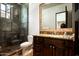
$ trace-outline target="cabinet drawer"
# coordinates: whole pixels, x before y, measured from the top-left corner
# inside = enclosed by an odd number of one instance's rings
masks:
[[[34,43],[38,43],[38,44],[43,42],[43,38],[39,37],[34,37]]]
[[[55,47],[62,48],[64,48],[65,43],[64,40],[59,39],[61,40],[53,39],[49,38],[51,39],[44,39],[44,45],[46,46],[50,46],[51,45]]]
[[[44,43],[47,44],[53,44],[54,43],[52,39],[50,38],[46,38],[48,39],[44,39]]]

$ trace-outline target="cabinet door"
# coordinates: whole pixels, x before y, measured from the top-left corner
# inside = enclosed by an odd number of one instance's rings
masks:
[[[53,55],[58,56],[63,56],[65,51],[65,48],[64,43],[65,45],[64,40],[58,39],[60,40],[54,39],[53,41],[54,43],[53,44],[55,48],[54,52],[55,50],[55,54]]]
[[[44,47],[44,51],[42,52],[44,52],[44,56],[52,56],[53,54],[53,46],[52,45],[48,45]]]
[[[51,38],[45,38],[44,43],[44,56],[52,56],[56,53],[55,52],[54,49],[55,51],[54,47],[53,42]]]
[[[68,40],[68,42],[66,39],[65,44],[66,50],[65,51],[65,55],[70,56],[74,56],[74,42],[72,40]]]
[[[55,50],[55,56],[64,56],[64,51],[65,53],[64,48],[60,48],[56,47]]]

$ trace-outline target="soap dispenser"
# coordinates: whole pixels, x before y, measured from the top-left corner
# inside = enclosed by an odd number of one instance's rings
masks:
[[[64,36],[62,37],[67,38],[67,34],[68,33],[64,32]]]

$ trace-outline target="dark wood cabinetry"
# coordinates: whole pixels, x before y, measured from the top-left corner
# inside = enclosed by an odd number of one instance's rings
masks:
[[[75,54],[78,55],[79,55],[79,21],[75,21]]]
[[[34,36],[34,39],[33,46],[34,44],[33,49],[33,55],[36,56],[70,56],[74,55],[74,44],[73,40],[70,40],[57,38],[46,37],[40,36]]]

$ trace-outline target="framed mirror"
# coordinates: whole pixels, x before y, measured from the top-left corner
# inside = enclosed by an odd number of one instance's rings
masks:
[[[64,28],[64,27],[60,25],[65,24],[65,28],[72,28],[72,4],[70,3],[47,3],[49,4],[45,3],[43,3],[39,5],[39,13],[40,27],[40,32],[47,31],[51,31]]]

